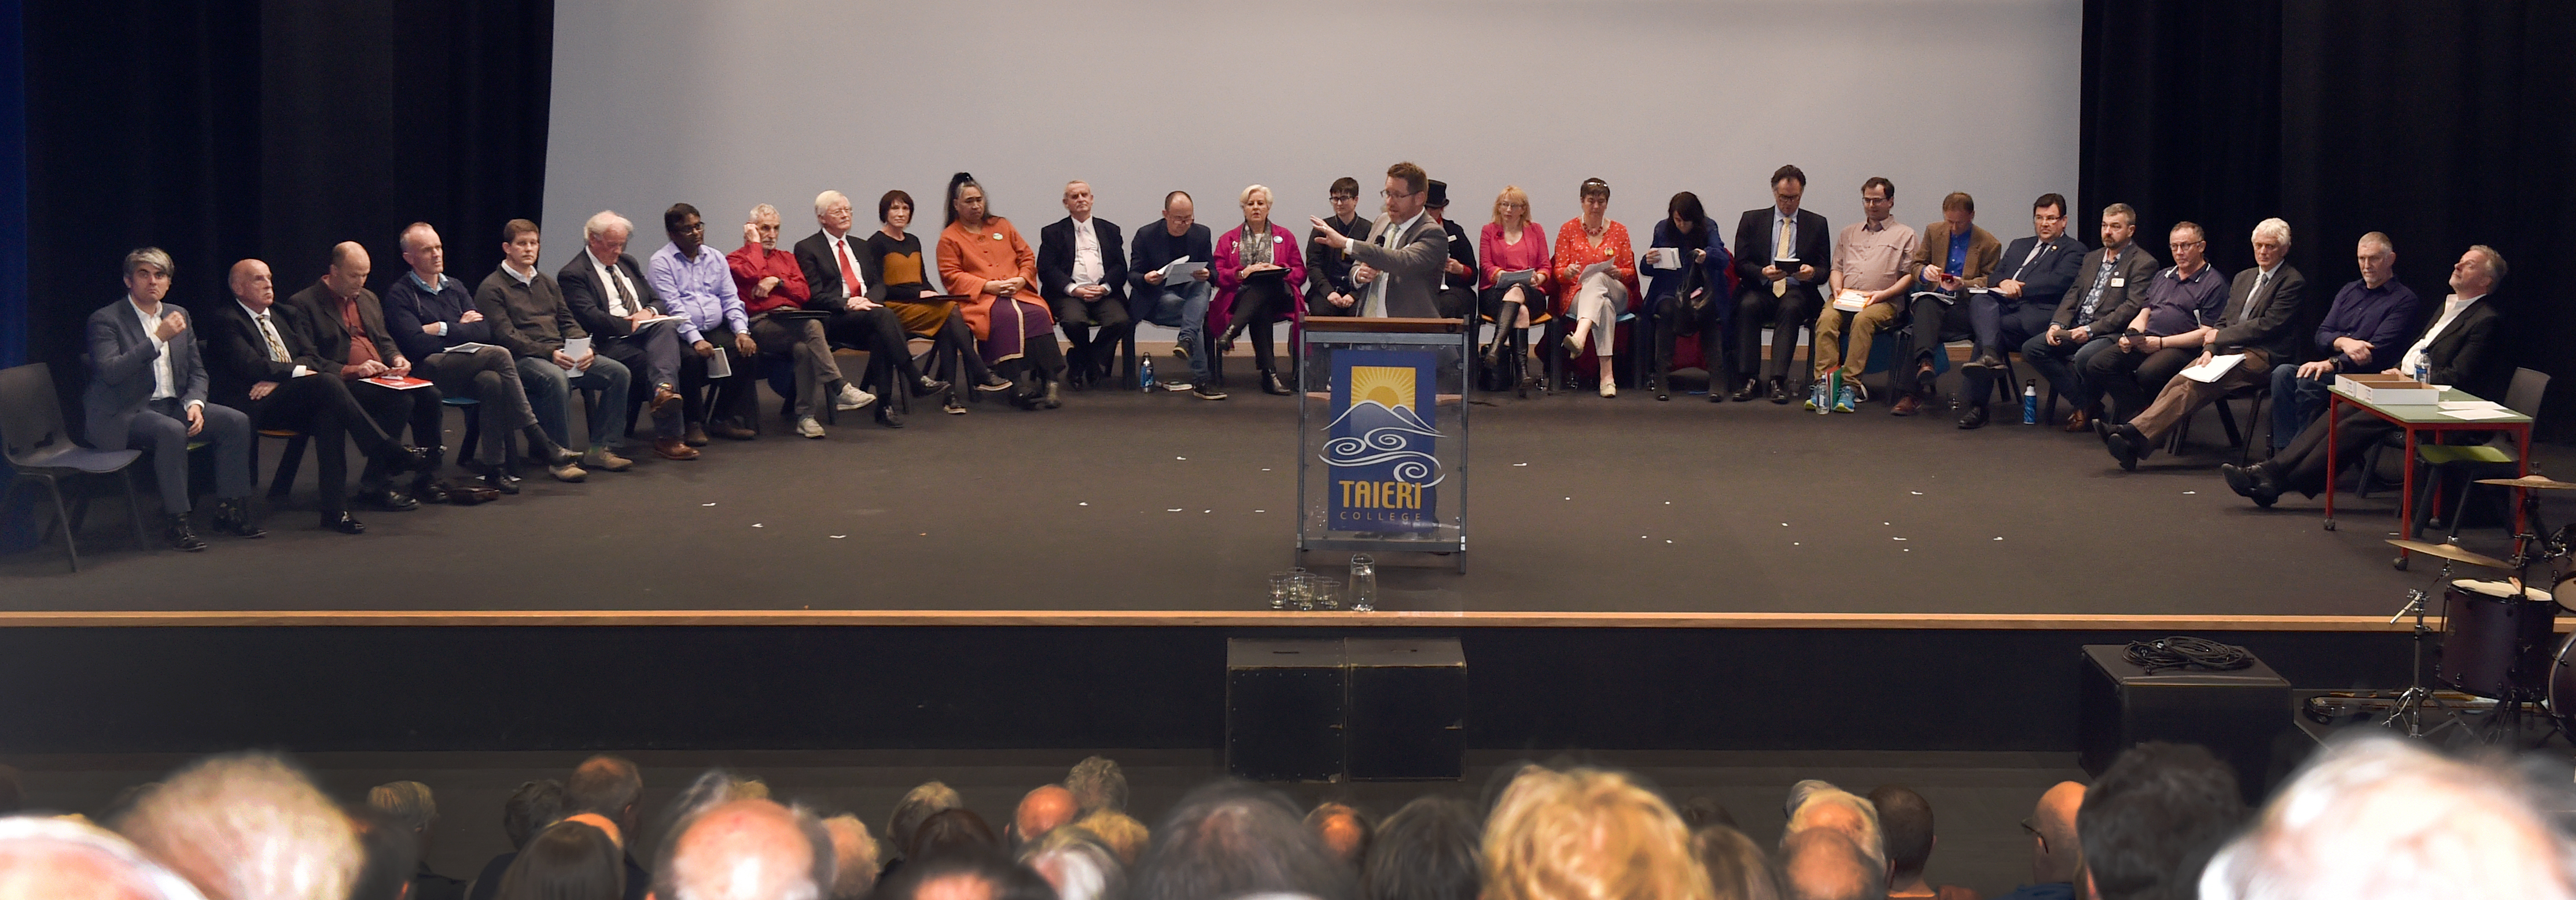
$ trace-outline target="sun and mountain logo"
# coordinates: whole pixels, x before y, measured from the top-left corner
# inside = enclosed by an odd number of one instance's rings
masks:
[[[1435,451],[1440,434],[1427,420],[1434,401],[1436,354],[1422,351],[1354,351],[1335,353],[1332,404],[1334,415],[1320,458],[1328,465],[1329,505],[1327,528],[1340,531],[1395,532],[1431,531],[1437,527],[1436,488],[1446,477]]]

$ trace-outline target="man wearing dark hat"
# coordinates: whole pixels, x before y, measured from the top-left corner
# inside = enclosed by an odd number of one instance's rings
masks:
[[[1442,228],[1448,237],[1448,260],[1442,269],[1440,281],[1434,292],[1434,297],[1440,316],[1447,318],[1459,318],[1474,306],[1477,265],[1474,253],[1475,244],[1469,240],[1462,226],[1445,218],[1449,200],[1445,182],[1432,180],[1428,182],[1426,205],[1427,216]]]

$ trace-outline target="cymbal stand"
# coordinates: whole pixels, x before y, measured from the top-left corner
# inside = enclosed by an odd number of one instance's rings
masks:
[[[2435,703],[2432,689],[2424,683],[2422,659],[2425,643],[2432,633],[2425,621],[2430,595],[2425,589],[2413,589],[2408,592],[2408,601],[2388,622],[2393,624],[2411,614],[2414,618],[2411,645],[2410,687],[2397,698],[2391,710],[2379,723],[2382,727],[2392,727],[2402,718],[2408,737],[2423,737],[2426,733],[2421,726],[2421,709],[2426,705]],[[2452,563],[2446,559],[2434,582],[2437,587],[2449,580]],[[2456,719],[2443,724],[2454,724]]]

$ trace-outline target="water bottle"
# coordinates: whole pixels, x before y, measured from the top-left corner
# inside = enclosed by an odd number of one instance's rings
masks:
[[[2413,379],[2419,383],[2430,384],[2428,360],[2419,360],[2413,370],[2412,375]]]
[[[2036,389],[2036,379],[2027,381],[2022,396],[2022,423],[2026,425],[2035,425],[2038,421],[2038,397]]]
[[[1141,391],[1149,393],[1153,391],[1156,386],[1156,378],[1152,361],[1150,356],[1140,354],[1138,374],[1138,378]]]
[[[1362,554],[1353,556],[1350,562],[1347,589],[1350,610],[1360,612],[1373,612],[1377,592],[1373,557]]]

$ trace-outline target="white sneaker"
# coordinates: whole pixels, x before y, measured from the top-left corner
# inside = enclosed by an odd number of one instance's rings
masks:
[[[1193,384],[1188,382],[1167,382],[1160,383],[1165,390],[1175,392],[1186,392],[1193,390]]]
[[[862,409],[876,402],[876,396],[851,384],[845,383],[836,401],[835,408],[839,411],[848,411]],[[820,437],[818,433],[808,437]]]
[[[1600,379],[1599,396],[1606,399],[1615,397],[1617,392],[1614,379],[1606,374]]]
[[[818,439],[826,437],[825,432],[813,416],[800,416],[795,423],[795,430],[800,436],[811,439]],[[858,407],[843,407],[847,409]]]

